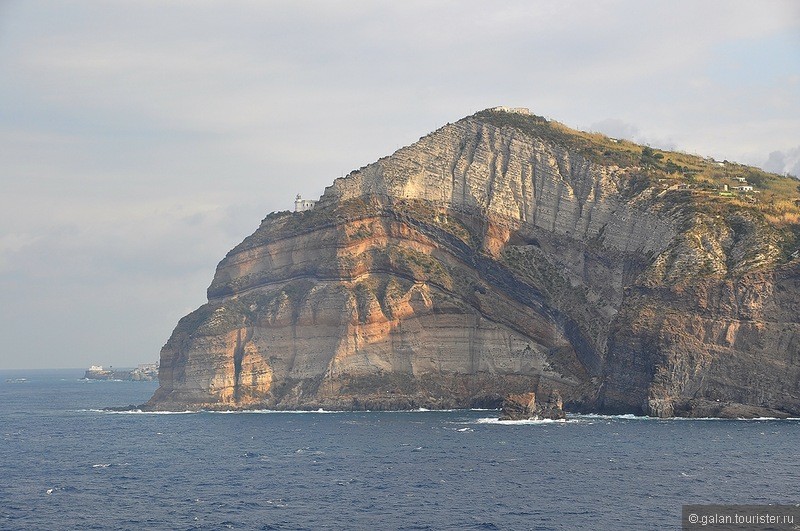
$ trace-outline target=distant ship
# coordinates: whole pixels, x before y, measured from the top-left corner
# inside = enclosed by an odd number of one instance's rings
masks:
[[[133,369],[114,369],[112,366],[106,369],[101,365],[92,365],[85,372],[84,379],[97,380],[115,380],[138,381],[152,381],[157,380],[159,363],[153,363],[151,364],[141,364]]]

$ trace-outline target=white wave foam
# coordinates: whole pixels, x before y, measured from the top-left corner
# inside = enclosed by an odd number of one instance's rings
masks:
[[[552,424],[563,424],[572,421],[563,419],[555,420],[557,419],[538,419],[516,420],[501,420],[492,416],[491,418],[484,418],[476,419],[476,424],[488,424],[511,425],[529,425]]]
[[[626,420],[649,421],[656,421],[660,422],[677,421],[687,422],[696,421],[755,421],[800,420],[800,417],[793,417],[785,419],[774,417],[738,418],[733,419],[716,417],[669,417],[663,418],[647,416],[639,416],[631,414],[619,415],[583,414],[568,414],[568,419],[581,420]]]
[[[187,414],[200,413],[197,411],[188,410],[184,411],[143,411],[138,409],[134,410],[121,410],[123,411],[100,409],[93,408],[95,409],[81,409],[75,411],[81,412],[85,412],[109,414],[132,415],[164,415]]]
[[[735,421],[749,422],[756,421],[796,421],[800,420],[800,417],[792,417],[783,419],[776,417],[766,417],[744,418],[731,418],[709,417],[672,417],[665,419],[660,419],[658,420],[681,421]]]
[[[218,414],[328,414],[353,413],[350,411],[339,411],[325,410],[321,408],[316,410],[276,410],[266,409],[244,410],[205,410],[201,413]]]
[[[613,415],[593,414],[567,414],[568,418],[578,420],[660,420],[654,417],[640,416],[632,414]]]
[[[424,408],[409,410],[396,410],[384,411],[360,410],[356,411],[344,410],[325,410],[321,408],[316,410],[283,410],[263,409],[241,410],[195,410],[173,411],[144,411],[139,409],[122,411],[101,409],[82,409],[76,411],[97,413],[135,415],[221,414],[336,414],[369,413],[374,414],[399,413],[412,414],[466,412],[471,411],[482,412],[499,410],[487,409],[452,409],[432,410]],[[724,419],[713,417],[692,418],[680,417],[660,418],[630,414],[614,415],[592,414],[577,414],[567,413],[567,422],[580,422],[602,420],[612,421],[619,420],[652,421],[721,421],[725,420],[756,421],[771,421],[780,420],[799,421],[800,417],[781,419],[773,417],[761,417],[749,419]],[[477,419],[477,422],[490,424],[497,423],[542,424],[565,421],[548,419],[517,421],[501,421],[491,418]]]
[[[219,414],[337,414],[370,413],[374,414],[397,413],[427,413],[432,412],[437,413],[446,412],[473,411],[469,410],[448,409],[446,410],[431,410],[422,408],[411,410],[390,410],[384,411],[362,410],[327,410],[321,408],[314,410],[285,410],[263,409],[231,410],[207,410],[165,411],[144,411],[140,410],[112,411],[93,409],[80,411],[87,411],[109,413],[140,414],[186,414],[190,413]],[[486,410],[473,410],[476,411],[488,411]]]
[[[494,409],[434,409],[420,408],[409,410],[327,410],[320,408],[315,410],[285,410],[263,409],[227,410],[196,410],[174,411],[154,411],[130,410],[120,411],[100,409],[89,409],[77,410],[84,412],[94,412],[128,414],[184,414],[195,413],[218,414],[332,414],[365,413],[383,414],[388,413],[404,413],[408,414],[417,413],[435,413],[466,412],[473,411],[477,412],[498,411]]]

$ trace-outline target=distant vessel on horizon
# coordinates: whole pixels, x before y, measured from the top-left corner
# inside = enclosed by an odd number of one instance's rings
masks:
[[[155,381],[158,377],[159,363],[150,363],[148,364],[139,364],[135,369],[115,369],[110,366],[107,370],[101,365],[92,365],[84,372],[84,379],[95,380],[115,380],[138,381]]]

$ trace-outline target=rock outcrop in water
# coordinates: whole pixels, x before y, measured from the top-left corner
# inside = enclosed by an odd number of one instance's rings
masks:
[[[508,396],[503,400],[499,420],[528,420],[535,419],[562,420],[566,418],[565,412],[563,410],[563,403],[561,398],[557,391],[552,391],[545,402],[538,402],[535,393],[531,392],[520,394],[513,394]]]
[[[324,408],[329,409],[377,409],[498,407],[505,395],[533,390],[542,397],[558,390],[569,410],[668,416],[717,414],[700,404],[722,402],[742,405],[748,416],[800,415],[800,261],[790,256],[796,249],[796,225],[768,223],[763,212],[741,199],[702,191],[700,177],[713,174],[715,164],[688,155],[649,152],[634,144],[581,133],[524,112],[497,109],[482,112],[446,126],[391,155],[333,182],[311,211],[270,213],[258,229],[224,257],[208,290],[208,303],[181,319],[161,353],[158,389],[146,409]],[[767,183],[782,179],[751,168],[730,165]]]
[[[527,393],[508,395],[503,401],[501,408],[501,412],[499,420],[524,420],[536,418],[536,396],[532,391]]]

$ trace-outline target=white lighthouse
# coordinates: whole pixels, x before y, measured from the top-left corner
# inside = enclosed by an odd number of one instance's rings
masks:
[[[313,209],[317,201],[308,199],[303,199],[300,194],[297,194],[295,201],[295,212],[302,212],[307,211]]]

